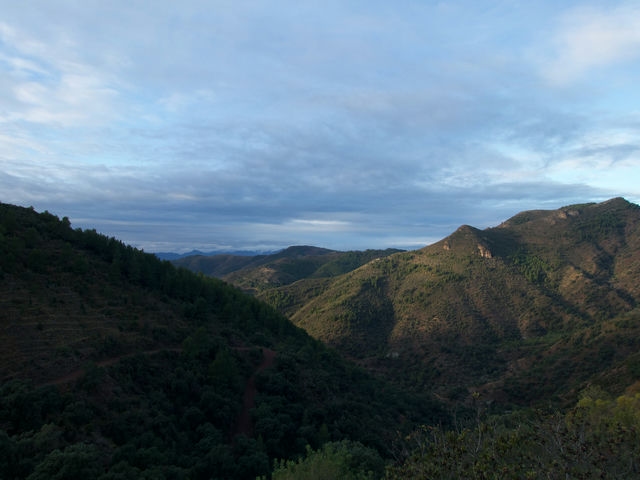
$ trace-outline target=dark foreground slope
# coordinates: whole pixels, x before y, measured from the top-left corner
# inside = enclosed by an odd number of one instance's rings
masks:
[[[403,396],[343,360],[265,304],[220,281],[196,275],[92,231],[73,230],[66,219],[0,203],[0,478],[191,478],[250,478],[270,472],[272,458],[289,458],[330,440],[348,439],[361,442],[388,456],[398,431],[423,422],[447,421],[431,399]]]
[[[444,240],[417,251],[399,253],[370,263],[321,285],[311,280],[264,292],[261,297],[288,314],[294,323],[366,366],[414,389],[435,390],[453,402],[468,399],[471,392],[480,390],[485,398],[505,406],[572,402],[580,388],[593,381],[620,392],[640,375],[640,312],[640,207],[619,198],[602,203],[570,206],[553,211],[522,212],[498,227],[482,230],[465,225]]]

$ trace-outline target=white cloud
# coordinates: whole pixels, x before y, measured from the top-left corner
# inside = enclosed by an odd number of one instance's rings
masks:
[[[291,227],[296,231],[308,232],[315,231],[320,231],[324,232],[331,231],[347,231],[350,226],[349,222],[338,220],[310,219],[293,219],[285,224],[290,227]]]
[[[542,76],[553,85],[564,86],[578,80],[596,70],[612,66],[619,63],[633,61],[640,57],[640,6],[636,4],[623,4],[615,8],[580,8],[570,11],[563,16],[556,32],[552,34],[551,41],[547,46],[550,51],[543,55]]]
[[[95,66],[79,60],[76,50],[79,46],[65,37],[55,44],[46,44],[38,40],[29,32],[0,23],[0,40],[3,44],[4,52],[0,58],[0,70],[4,62],[5,78],[3,84],[5,92],[0,99],[4,121],[26,122],[64,128],[77,126],[102,125],[116,114],[114,101],[118,96],[119,83],[116,79],[115,72],[107,74]]]

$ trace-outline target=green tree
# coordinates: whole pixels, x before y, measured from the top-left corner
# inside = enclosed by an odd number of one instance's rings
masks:
[[[47,455],[41,463],[37,465],[33,473],[27,477],[27,480],[84,480],[92,478],[97,478],[103,471],[99,461],[99,456],[97,448],[91,445],[81,443],[72,445],[66,448],[62,451],[57,449]]]
[[[384,470],[384,463],[378,453],[358,442],[344,440],[340,442],[331,442],[314,451],[309,446],[305,457],[297,461],[286,461],[276,462],[272,477],[273,480],[371,480],[381,478]]]

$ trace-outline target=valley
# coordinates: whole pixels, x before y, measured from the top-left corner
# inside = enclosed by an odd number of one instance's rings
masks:
[[[72,229],[68,219],[0,203],[0,478],[72,478],[60,472],[74,472],[75,478],[311,478],[313,468],[335,471],[338,478],[494,478],[490,472],[503,471],[506,478],[546,478],[551,470],[565,478],[589,478],[597,472],[610,472],[609,478],[626,478],[638,472],[640,412],[640,207],[618,197],[606,202],[521,213],[490,229],[462,226],[443,240],[415,251],[381,250],[342,252],[307,246],[292,247],[271,255],[187,257],[167,262],[91,230]]]
[[[577,400],[578,392],[596,378],[607,390],[611,385],[617,391],[634,380],[625,365],[634,362],[640,339],[637,328],[640,275],[640,209],[621,198],[598,204],[574,205],[551,211],[522,212],[497,227],[481,230],[464,225],[445,239],[419,250],[384,255],[332,277],[307,276],[286,284],[265,282],[256,296],[278,309],[297,325],[372,372],[412,390],[428,390],[454,404],[479,391],[498,408],[553,402],[565,406]],[[225,273],[223,278],[242,287],[264,267],[244,268]],[[290,256],[288,270],[309,258]],[[273,259],[268,265],[277,277],[278,263]]]

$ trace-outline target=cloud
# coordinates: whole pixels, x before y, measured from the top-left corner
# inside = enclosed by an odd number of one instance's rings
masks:
[[[36,124],[54,128],[62,128],[96,126],[104,125],[117,115],[114,101],[118,95],[119,83],[113,74],[107,76],[104,71],[77,59],[74,51],[75,45],[67,39],[46,44],[27,31],[0,22],[0,44],[3,48],[3,52],[0,56],[0,67],[4,71],[3,92],[0,98],[3,113],[0,117],[0,123],[11,123],[14,130],[19,130],[23,136],[30,134],[27,125]]]
[[[607,3],[606,8],[582,7],[571,10],[563,16],[551,38],[548,52],[542,64],[542,74],[552,85],[563,86],[573,83],[592,73],[621,63],[634,61],[640,57],[640,5],[633,3],[623,3],[613,8]]]
[[[400,5],[383,2],[246,2],[186,0],[179,4],[162,0],[150,6],[140,2],[63,3],[37,2],[28,10],[17,3],[6,5],[0,25],[0,187],[4,201],[35,205],[145,248],[206,249],[209,244],[248,247],[308,243],[339,248],[408,247],[443,237],[465,222],[480,227],[498,223],[521,209],[558,206],[623,194],[612,180],[600,183],[597,175],[581,175],[592,166],[627,172],[637,158],[638,120],[630,108],[636,85],[628,82],[634,53],[620,45],[634,45],[630,26],[618,41],[608,40],[596,60],[582,59],[578,47],[596,41],[629,6],[606,13],[598,27],[593,8],[557,13],[556,3],[469,2],[441,3],[402,1]],[[540,82],[538,67],[526,54],[535,43],[547,71],[574,82],[596,69],[622,89],[597,89],[583,84],[570,90]],[[556,31],[547,43],[540,41],[541,32]],[[612,64],[620,68],[621,76],[613,76]]]

